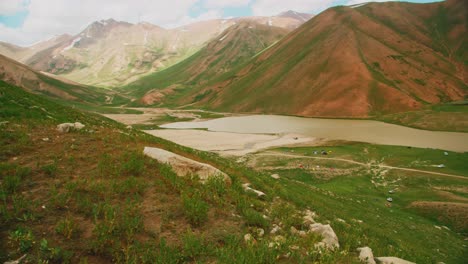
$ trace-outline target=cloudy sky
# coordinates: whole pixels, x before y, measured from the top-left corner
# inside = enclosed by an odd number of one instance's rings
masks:
[[[174,27],[200,20],[256,15],[265,16],[274,15],[289,10],[316,14],[331,6],[355,4],[370,1],[368,0],[0,0],[0,41],[26,46],[53,36],[65,33],[72,34],[77,34],[89,24],[97,20],[112,18],[133,23],[144,21],[168,28]],[[417,3],[432,2],[436,0],[409,0]],[[381,3],[386,0],[376,0]]]

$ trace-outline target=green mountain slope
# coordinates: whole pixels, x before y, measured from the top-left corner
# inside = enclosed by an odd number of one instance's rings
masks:
[[[130,95],[140,98],[140,103],[145,104],[157,104],[164,103],[168,101],[175,102],[182,102],[185,95],[205,86],[213,80],[218,78],[224,74],[244,63],[260,52],[264,50],[287,34],[288,30],[252,22],[241,22],[224,31],[223,33],[209,43],[201,50],[189,58],[163,71],[152,74],[128,85],[125,89]],[[195,100],[199,100],[204,95],[199,95]]]

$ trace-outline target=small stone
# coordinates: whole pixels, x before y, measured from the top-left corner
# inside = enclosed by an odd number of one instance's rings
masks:
[[[270,230],[270,234],[275,234],[281,230],[281,227],[275,224],[273,224],[273,227],[271,231]]]
[[[244,237],[244,241],[246,242],[250,242],[253,238],[251,234],[245,234]]]
[[[285,242],[286,242],[286,238],[280,235],[274,237],[274,241],[281,244]]]
[[[42,138],[42,141],[47,142],[51,139],[48,138]]]
[[[263,237],[265,233],[264,229],[260,228],[258,230],[257,228],[257,233],[258,237]]]
[[[280,179],[280,176],[277,174],[273,174],[272,173],[271,178],[276,179]]]

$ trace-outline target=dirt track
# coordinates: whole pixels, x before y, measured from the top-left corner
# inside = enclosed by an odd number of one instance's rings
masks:
[[[309,156],[289,154],[285,153],[269,151],[268,152],[260,153],[255,155],[262,156],[278,156],[298,158],[315,159],[327,160],[331,160],[345,162],[359,165],[367,167],[377,167],[381,168],[399,170],[406,171],[417,172],[435,175],[454,178],[468,180],[468,177],[464,176],[449,174],[429,171],[414,169],[397,167],[379,164],[374,164],[364,163],[352,160],[345,159],[339,158],[329,158]]]

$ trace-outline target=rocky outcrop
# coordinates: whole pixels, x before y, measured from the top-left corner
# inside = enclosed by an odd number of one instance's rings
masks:
[[[145,147],[143,152],[145,155],[154,159],[161,163],[169,164],[178,176],[188,176],[197,175],[202,183],[206,182],[209,179],[215,177],[219,177],[223,179],[226,183],[231,184],[231,179],[227,174],[212,166],[211,165],[195,161],[171,152],[162,149],[149,147]]]
[[[414,264],[416,263],[412,262],[402,259],[395,257],[377,257],[376,259],[378,264]]]
[[[56,130],[62,133],[67,133],[73,130],[80,130],[86,126],[79,122],[74,122],[76,123],[63,123],[58,125]]]
[[[373,254],[372,249],[368,247],[362,247],[357,249],[359,252],[359,260],[364,263],[369,264],[376,264]]]

